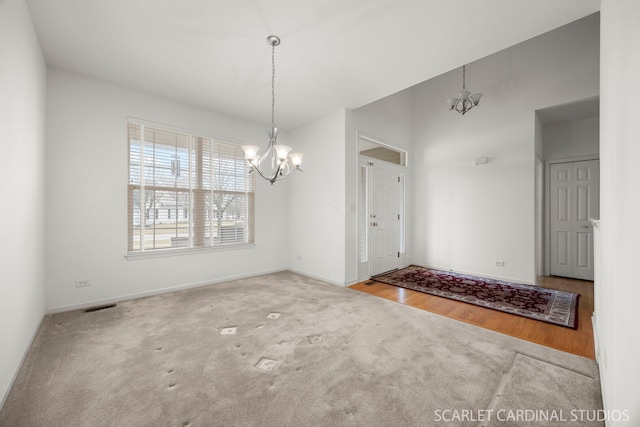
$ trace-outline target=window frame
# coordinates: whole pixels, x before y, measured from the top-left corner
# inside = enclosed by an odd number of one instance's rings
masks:
[[[247,164],[240,147],[241,143],[226,138],[212,137],[195,131],[135,118],[126,117],[127,168],[127,244],[125,258],[136,259],[183,255],[212,251],[247,249],[255,246],[255,179]],[[151,171],[161,170],[154,157],[150,168],[146,157],[142,159],[145,151],[143,145],[166,145],[168,151],[173,145],[147,141],[144,132],[145,128],[178,136],[188,136],[187,160],[188,168],[188,185],[177,185],[177,178],[174,186],[145,184],[145,175]],[[168,206],[156,206],[154,201],[147,212],[146,198],[144,207],[140,206],[145,190],[176,194],[176,206],[168,205],[169,210],[176,209],[176,215],[167,221],[175,222],[176,244],[172,240],[171,246],[159,247],[145,247],[146,235],[145,230],[152,229],[154,238],[159,228],[155,221],[163,220],[156,215],[159,209],[161,214]],[[235,233],[230,242],[224,243],[223,229],[220,225],[221,221],[213,218],[214,206],[201,206],[199,215],[194,202],[196,192],[214,198],[217,194],[241,196],[235,204],[235,216],[242,226],[238,228],[238,221],[231,224]],[[218,164],[218,175],[209,175],[209,180],[203,183],[202,175],[207,173],[204,159],[208,160],[210,165]],[[138,142],[140,151],[137,165],[132,160],[132,141]],[[230,188],[217,187],[216,183],[225,177],[234,181]],[[132,137],[131,126],[140,126],[141,130],[137,140]],[[180,230],[185,231],[179,224],[187,225],[187,246],[184,246],[184,237],[179,234]],[[232,164],[232,175],[227,175],[222,164],[226,162]],[[182,205],[178,204],[179,193],[186,193],[186,200]],[[202,150],[202,144],[196,149],[196,140],[206,144],[209,151]],[[139,175],[135,184],[133,171],[137,166]],[[200,178],[196,181],[193,174],[197,168]],[[138,190],[137,204],[134,194]],[[136,235],[136,218],[139,227]],[[176,151],[180,147],[176,141]],[[137,247],[133,242],[137,237]],[[181,210],[184,215],[177,215]],[[212,223],[218,221],[217,227]],[[241,238],[238,233],[241,227]]]

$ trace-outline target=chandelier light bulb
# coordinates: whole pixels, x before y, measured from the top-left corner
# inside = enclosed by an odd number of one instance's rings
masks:
[[[278,159],[282,161],[286,160],[289,153],[292,149],[291,147],[284,145],[274,145],[274,148],[276,151]]]
[[[258,156],[259,148],[258,146],[250,145],[244,145],[240,147],[244,152],[246,161],[247,160],[255,160]]]
[[[289,155],[291,159],[292,164],[297,168],[298,168],[301,166],[303,155],[304,154],[300,153],[294,152],[296,153],[290,153]]]
[[[478,105],[480,100],[483,95],[482,93],[478,93],[470,96],[470,98],[472,101],[474,105]]]

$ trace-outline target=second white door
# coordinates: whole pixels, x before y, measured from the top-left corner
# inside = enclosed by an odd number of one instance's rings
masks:
[[[588,280],[593,280],[594,273],[593,264],[593,230],[589,219],[599,219],[599,162],[595,160],[566,163],[552,164],[549,171],[550,205],[550,274],[560,276]]]
[[[397,166],[381,161],[371,162],[372,183],[370,216],[371,264],[371,276],[398,268],[400,252],[400,220],[401,216],[400,189],[400,176]]]

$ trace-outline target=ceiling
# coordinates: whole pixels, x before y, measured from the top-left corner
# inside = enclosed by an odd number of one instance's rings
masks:
[[[270,34],[279,35],[283,42],[276,49],[276,124],[282,129],[291,129],[342,108],[356,108],[384,97],[599,10],[599,0],[228,0],[27,0],[46,61],[51,66],[87,75],[252,122],[268,124],[271,118],[271,49],[265,39]]]

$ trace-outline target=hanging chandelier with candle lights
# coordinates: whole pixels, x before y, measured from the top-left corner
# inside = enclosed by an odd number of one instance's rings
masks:
[[[271,117],[271,129],[267,131],[269,142],[265,153],[260,156],[259,153],[260,147],[252,145],[245,145],[241,146],[244,152],[247,161],[251,168],[250,173],[255,171],[263,178],[269,181],[272,185],[276,182],[285,178],[294,171],[303,171],[300,167],[302,162],[303,154],[298,152],[291,152],[292,148],[288,146],[277,143],[278,129],[275,125],[275,47],[280,44],[280,38],[271,34],[267,39],[267,43],[272,47],[272,77],[271,84],[272,94]]]
[[[451,98],[446,101],[449,105],[449,110],[455,110],[463,115],[473,108],[478,105],[483,94],[479,93],[471,94],[471,92],[466,89],[466,67],[467,66],[463,65],[463,87],[459,94],[458,98]]]

